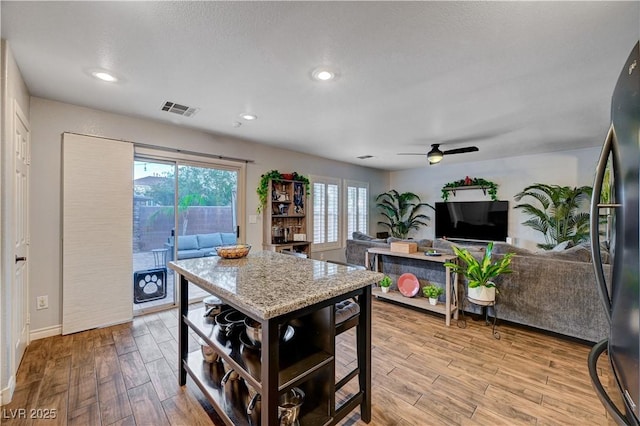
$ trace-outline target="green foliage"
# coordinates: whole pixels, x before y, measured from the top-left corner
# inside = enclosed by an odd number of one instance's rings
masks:
[[[305,186],[305,193],[308,197],[309,196],[310,192],[310,182],[308,178],[306,176],[298,174],[297,172],[293,172],[292,175],[293,175],[293,179],[291,180],[303,182]]]
[[[182,225],[179,235],[186,235],[189,216],[189,206],[228,206],[235,202],[233,193],[237,190],[237,173],[233,171],[202,167],[188,166],[178,166],[178,218]],[[150,222],[156,221],[159,216],[173,217],[174,213],[175,174],[173,168],[161,176],[167,178],[150,188],[146,195],[153,199],[154,204],[166,206],[149,217]]]
[[[390,287],[392,283],[392,281],[389,276],[385,275],[383,278],[379,283],[380,287]]]
[[[444,289],[440,287],[433,285],[429,285],[422,288],[423,293],[425,297],[432,298],[437,298],[444,293]]]
[[[467,178],[445,184],[441,190],[441,194],[443,201],[447,202],[451,191],[447,190],[467,186],[480,186],[484,190],[486,189],[488,194],[493,201],[497,201],[497,191],[498,185],[493,182],[486,180],[482,178],[475,178],[471,179]]]
[[[512,272],[509,268],[514,253],[507,253],[498,261],[492,262],[492,258],[493,242],[489,242],[482,258],[479,262],[467,249],[461,249],[453,245],[452,247],[455,253],[465,265],[461,265],[447,261],[444,265],[451,268],[453,272],[462,274],[467,280],[469,288],[475,288],[480,286],[491,287],[495,287],[495,284],[491,280],[502,274],[506,274]]]
[[[381,210],[381,214],[386,217],[387,221],[379,221],[378,224],[383,226],[388,229],[393,237],[405,239],[411,229],[418,230],[420,226],[429,226],[425,221],[430,220],[429,216],[419,213],[419,210],[424,207],[434,208],[427,203],[422,203],[419,197],[415,193],[407,192],[400,194],[395,190],[391,190],[376,197],[377,207]]]
[[[232,204],[233,191],[237,189],[237,173],[232,171],[192,166],[180,166],[178,174],[179,206],[197,205],[208,206],[228,206]],[[155,205],[174,206],[175,176],[173,170],[163,174],[164,180],[151,188],[146,194],[153,199]]]
[[[272,180],[276,182],[286,179],[278,170],[272,170],[262,175],[256,191],[259,197],[259,204],[256,212],[260,213],[267,206],[267,199],[269,192],[269,181]],[[308,198],[310,192],[310,181],[306,176],[298,174],[299,173],[293,171],[291,180],[302,182],[305,186],[305,193]]]
[[[521,192],[515,195],[515,200],[519,202],[525,197],[533,198],[534,203],[517,204],[514,208],[521,209],[531,217],[522,224],[542,233],[545,238],[545,243],[537,245],[538,247],[548,250],[565,241],[570,241],[576,245],[589,239],[589,213],[583,207],[583,203],[589,200],[593,189],[589,186],[573,187],[536,183],[527,187]]]
[[[259,214],[266,206],[269,189],[269,180],[278,181],[283,179],[281,173],[276,170],[272,170],[262,175],[260,181],[256,191],[259,197],[259,204],[257,210]]]

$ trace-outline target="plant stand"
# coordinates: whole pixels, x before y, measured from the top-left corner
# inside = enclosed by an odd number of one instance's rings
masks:
[[[488,316],[489,307],[492,307],[494,315],[492,327],[492,333],[494,338],[500,340],[500,335],[498,331],[496,331],[497,314],[496,305],[496,301],[488,302],[483,302],[475,300],[472,300],[467,297],[466,296],[463,300],[461,311],[462,315],[458,320],[457,324],[459,328],[466,328],[465,307],[467,303],[473,305],[482,307],[485,317],[485,325],[490,325],[491,323]]]

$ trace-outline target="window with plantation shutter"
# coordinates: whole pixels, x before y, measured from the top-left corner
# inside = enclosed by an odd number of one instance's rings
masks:
[[[312,177],[313,205],[313,250],[334,249],[340,247],[340,223],[339,219],[340,205],[340,183],[339,179],[324,177]]]
[[[345,214],[346,220],[346,232],[345,239],[351,239],[353,232],[358,231],[368,235],[368,183],[352,181],[345,181],[345,191],[346,201],[345,199],[346,210]]]

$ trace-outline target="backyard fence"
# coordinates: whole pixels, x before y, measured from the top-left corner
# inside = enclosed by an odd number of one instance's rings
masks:
[[[146,206],[136,202],[134,206],[133,219],[133,249],[134,253],[160,248],[164,248],[174,226],[174,211],[173,206]],[[235,232],[231,206],[192,206],[184,209],[179,208],[177,235],[187,235],[218,232]]]

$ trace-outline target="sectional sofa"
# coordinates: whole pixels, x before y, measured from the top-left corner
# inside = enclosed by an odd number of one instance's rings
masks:
[[[495,259],[510,251],[516,253],[511,262],[512,274],[503,275],[495,281],[499,289],[496,307],[499,319],[552,332],[590,342],[596,342],[608,336],[608,325],[603,305],[598,294],[590,252],[585,244],[560,251],[533,252],[504,243],[494,243]],[[410,272],[422,280],[444,283],[444,272],[432,270],[425,266],[428,262],[416,261],[389,256],[382,256],[382,268],[394,281],[401,273]],[[372,247],[390,248],[389,240],[369,239],[352,239],[347,241],[346,258],[348,263],[365,265],[365,251]],[[437,240],[417,240],[420,252],[430,248],[447,253],[453,253],[451,241]],[[483,255],[484,245],[465,246],[478,258]],[[606,253],[603,257],[605,276],[610,278],[611,270]],[[460,285],[460,298],[464,297],[464,286]]]
[[[184,235],[178,236],[177,256],[177,260],[203,257],[216,255],[215,248],[220,246],[235,245],[237,240],[235,233],[229,233],[217,232],[215,233]],[[173,260],[174,237],[169,237],[168,242],[164,244],[168,251],[168,261]]]

